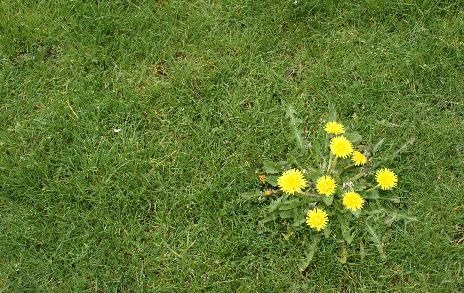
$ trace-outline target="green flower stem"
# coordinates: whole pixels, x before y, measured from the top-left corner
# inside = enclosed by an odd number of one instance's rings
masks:
[[[356,166],[352,163],[353,164],[350,164],[347,166],[343,168],[342,172],[343,172],[351,168],[352,167]]]
[[[355,181],[365,176],[367,174],[363,172],[360,173],[350,179],[350,181]]]
[[[329,157],[329,161],[327,167],[327,173],[329,171],[332,163],[333,157],[332,153],[330,153]]]
[[[334,169],[337,163],[337,157],[334,157],[332,153],[331,153],[329,158],[329,162],[327,170],[327,172],[329,172],[333,169]]]
[[[303,194],[311,197],[317,197],[320,195],[313,193],[306,192]]]
[[[353,164],[351,164],[347,166],[342,169],[339,175],[341,176],[343,173],[353,167],[355,167],[355,165]]]
[[[379,188],[379,186],[377,185],[374,186],[366,190],[364,190],[364,192],[368,192],[373,191]]]
[[[333,160],[333,165],[332,163],[331,169],[335,169],[336,165],[338,161],[338,159],[336,156]]]

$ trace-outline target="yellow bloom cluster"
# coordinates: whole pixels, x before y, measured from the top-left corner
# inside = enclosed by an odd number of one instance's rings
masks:
[[[369,159],[362,152],[355,150],[351,141],[346,137],[340,134],[346,133],[343,125],[335,121],[330,121],[325,126],[324,130],[329,134],[333,135],[330,140],[330,151],[333,156],[344,159],[350,157],[354,166],[362,166],[366,164]],[[289,195],[297,194],[299,193],[304,196],[303,190],[308,187],[311,187],[304,174],[299,170],[295,169],[291,169],[283,172],[281,176],[277,179],[277,185],[282,192]],[[335,195],[337,191],[337,183],[334,177],[327,174],[318,178],[314,184],[314,188],[317,192],[326,201],[325,197],[332,203],[331,196]],[[306,224],[311,228],[317,231],[320,231],[326,228],[329,222],[328,213],[324,210],[320,208],[315,208],[306,213]],[[352,212],[356,212],[362,209],[366,202],[362,195],[352,190],[343,192],[341,198],[341,202],[344,208]],[[384,168],[376,171],[375,176],[377,187],[383,190],[388,190],[397,186],[398,179],[396,174],[388,168]],[[263,193],[267,196],[272,195],[273,190],[267,190]],[[266,177],[262,174],[259,179],[263,184],[266,180]],[[332,172],[329,166],[328,174]]]

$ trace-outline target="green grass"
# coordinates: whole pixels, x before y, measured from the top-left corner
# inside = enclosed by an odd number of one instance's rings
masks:
[[[0,2],[0,286],[5,292],[44,291],[228,291],[295,292],[312,291],[367,291],[456,292],[464,290],[464,79],[464,5],[461,1],[301,0],[297,6],[291,1],[140,1],[45,1],[8,0]],[[354,126],[370,142],[387,139],[381,151],[388,154],[413,136],[416,142],[390,166],[401,176],[397,193],[405,198],[401,210],[419,219],[417,223],[395,226],[386,242],[387,260],[383,262],[371,247],[364,262],[353,256],[345,266],[337,262],[335,246],[327,240],[310,269],[300,274],[296,263],[303,253],[299,237],[284,240],[278,225],[261,234],[257,224],[265,204],[240,199],[240,193],[258,187],[255,171],[264,159],[282,159],[294,146],[285,116],[286,105],[293,104],[303,118],[307,131],[316,131],[330,101],[335,103],[343,121]]]

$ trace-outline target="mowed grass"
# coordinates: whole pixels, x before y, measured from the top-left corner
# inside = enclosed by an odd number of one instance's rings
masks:
[[[123,1],[45,1],[7,0],[0,3],[0,287],[4,292],[97,291],[226,291],[253,292],[360,291],[461,292],[464,288],[464,4],[460,1],[360,1],[300,0],[296,6],[292,1]],[[317,131],[330,103],[335,104],[342,120],[362,133],[366,144],[386,138],[380,154],[392,153],[410,138],[416,142],[389,166],[399,174],[399,187],[395,192],[404,199],[401,211],[419,219],[414,224],[396,224],[384,240],[388,259],[382,262],[372,245],[365,260],[353,254],[345,266],[336,261],[337,244],[326,240],[312,265],[303,274],[297,270],[297,261],[305,252],[298,236],[285,241],[279,224],[260,234],[258,221],[266,204],[241,198],[240,193],[259,187],[255,174],[263,159],[280,160],[294,147],[285,115],[286,106],[292,103],[303,119],[307,133]]]

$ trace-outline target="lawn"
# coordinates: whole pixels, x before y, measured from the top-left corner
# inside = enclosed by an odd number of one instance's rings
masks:
[[[0,2],[0,287],[2,292],[211,291],[267,292],[360,291],[461,292],[464,288],[464,4],[460,1],[403,0],[394,2],[375,0],[336,1],[332,0],[266,1],[202,0],[180,1],[158,0],[66,1],[5,0]],[[258,224],[266,203],[241,197],[241,193],[260,187],[255,173],[265,159],[280,160],[294,147],[285,112],[291,103],[303,119],[307,136],[319,129],[329,103],[335,104],[342,120],[362,133],[366,144],[386,138],[380,153],[389,154],[408,141],[415,140],[389,167],[399,173],[398,195],[404,198],[399,210],[419,220],[410,224],[397,223],[384,240],[388,259],[383,261],[372,247],[363,261],[353,254],[346,265],[338,262],[335,243],[324,242],[313,264],[301,274],[296,265],[303,253],[300,237],[285,239],[279,224],[262,233]]]

